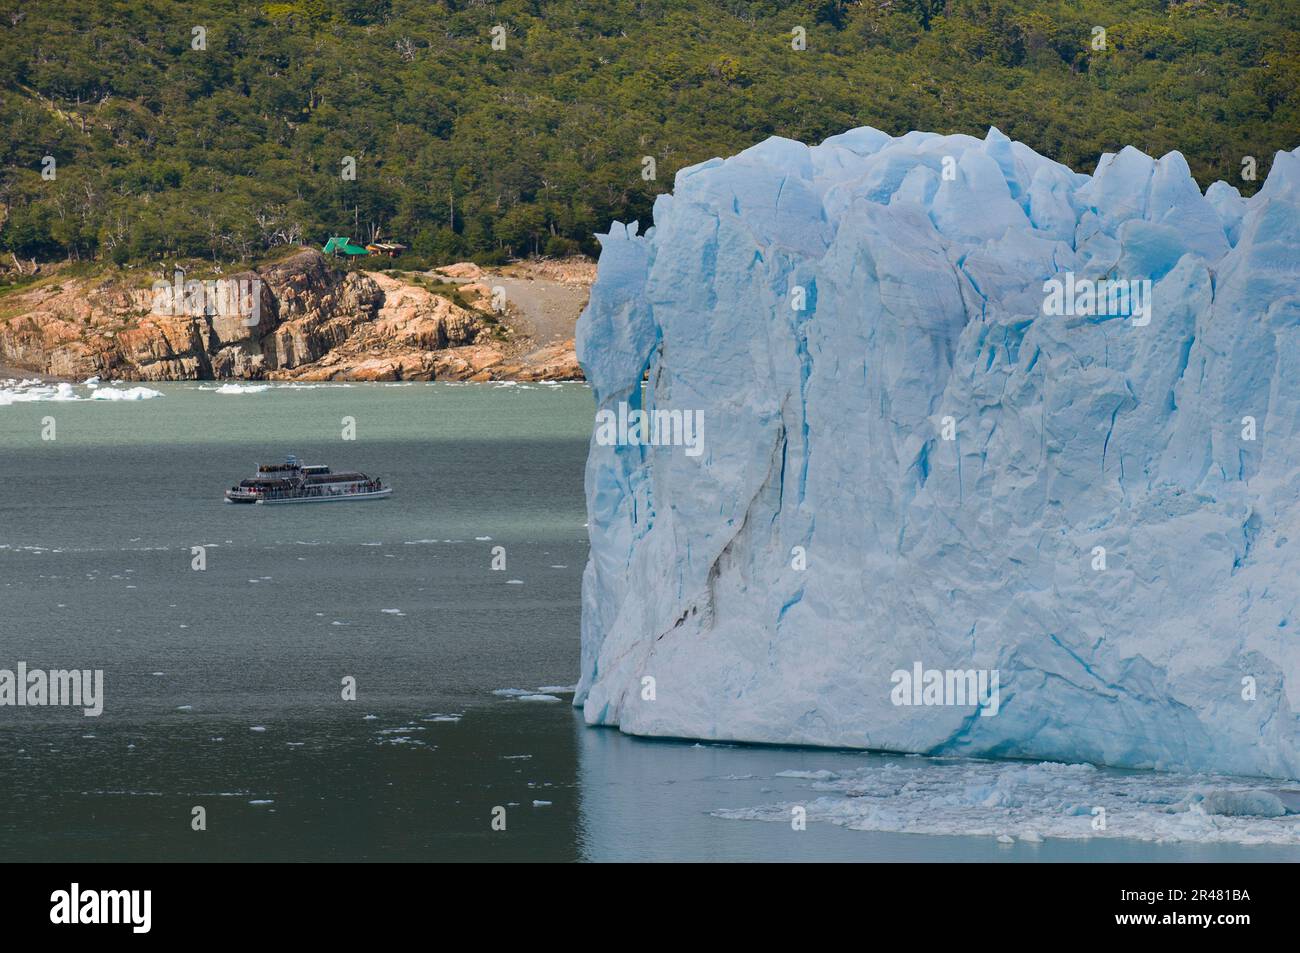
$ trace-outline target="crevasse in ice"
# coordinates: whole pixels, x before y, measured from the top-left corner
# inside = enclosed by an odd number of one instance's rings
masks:
[[[812,147],[780,138],[681,171],[645,234],[616,222],[603,243],[597,279],[578,330],[578,351],[600,410],[700,412],[703,450],[593,438],[586,475],[591,553],[583,584],[581,703],[588,721],[643,735],[790,743],[1300,777],[1300,151],[1276,154],[1265,185],[1249,200],[1221,182],[1201,193],[1177,151],[1156,160],[1131,147],[1102,157],[1093,176],[1078,174],[991,129],[986,139],[856,129]],[[997,704],[899,704],[897,673],[996,672]],[[1074,288],[1102,279],[1148,294],[1145,310],[1049,304],[1051,281]]]

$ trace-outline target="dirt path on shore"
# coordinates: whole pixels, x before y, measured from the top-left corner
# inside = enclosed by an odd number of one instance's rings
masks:
[[[537,348],[574,338],[576,322],[589,297],[589,289],[583,286],[542,278],[520,278],[490,273],[483,282],[504,288],[507,302],[516,309],[515,320],[519,331],[529,336]]]
[[[588,301],[595,274],[595,262],[574,258],[562,260],[533,260],[516,262],[495,270],[484,270],[466,262],[452,267],[465,272],[444,275],[442,279],[461,284],[504,289],[507,305],[506,321],[519,336],[525,338],[530,351],[541,350],[574,339],[577,320]]]

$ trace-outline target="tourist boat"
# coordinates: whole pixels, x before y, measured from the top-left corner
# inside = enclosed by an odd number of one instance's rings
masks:
[[[355,471],[333,472],[328,466],[304,465],[294,456],[289,456],[284,464],[259,465],[253,478],[244,480],[224,493],[226,502],[264,504],[327,502],[380,499],[389,496],[393,490],[380,480]]]

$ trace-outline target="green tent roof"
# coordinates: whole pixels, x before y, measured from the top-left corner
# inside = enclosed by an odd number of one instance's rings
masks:
[[[335,253],[340,253],[348,255],[367,255],[368,253],[365,248],[350,244],[350,237],[330,237],[322,251],[326,254]]]

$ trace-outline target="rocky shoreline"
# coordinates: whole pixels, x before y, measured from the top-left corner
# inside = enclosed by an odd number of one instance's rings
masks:
[[[160,295],[150,283],[160,276],[106,272],[90,278],[53,276],[0,296],[0,377],[39,377],[55,380],[185,381],[189,380],[368,381],[423,380],[492,381],[574,380],[583,376],[573,351],[573,325],[585,303],[595,266],[584,260],[521,262],[492,273],[466,262],[429,272],[344,271],[315,249],[303,248],[284,258],[249,271],[208,279],[209,298],[178,288],[176,296]],[[240,289],[238,295],[213,299],[213,287]],[[528,294],[534,287],[544,292],[539,298]]]

